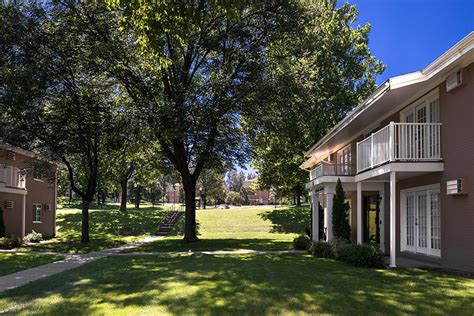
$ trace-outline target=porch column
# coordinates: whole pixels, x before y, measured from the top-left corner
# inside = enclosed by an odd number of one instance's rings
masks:
[[[390,267],[396,268],[396,173],[391,171],[390,176]]]
[[[21,237],[24,237],[26,234],[26,195],[25,193],[22,197],[22,218]]]
[[[324,190],[326,202],[325,212],[325,222],[327,241],[333,240],[332,214],[333,212],[333,200],[334,190],[333,186],[325,186]]]
[[[357,182],[357,244],[362,244],[362,182]]]
[[[318,241],[320,237],[319,234],[319,208],[317,195],[315,190],[313,190],[312,192],[311,190],[312,204],[312,240],[314,241]]]

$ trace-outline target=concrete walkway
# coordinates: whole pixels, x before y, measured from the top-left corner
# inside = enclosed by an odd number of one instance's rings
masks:
[[[197,255],[201,254],[208,255],[245,255],[247,254],[256,255],[277,254],[275,255],[290,254],[302,254],[307,253],[307,251],[301,250],[292,250],[270,251],[244,250],[231,250],[227,251],[221,250],[215,251],[191,251],[169,252],[134,252],[120,253],[116,255],[121,256],[145,256],[168,255]]]
[[[66,257],[64,260],[58,261],[48,264],[21,271],[8,275],[0,277],[0,292],[19,287],[28,283],[47,277],[57,274],[64,271],[76,268],[88,263],[98,260],[102,258],[119,254],[122,251],[132,249],[144,244],[155,241],[162,237],[156,236],[152,236],[141,240],[110,249],[84,254],[73,254],[47,253],[51,255],[61,255]],[[24,251],[20,252],[11,251],[7,253],[33,253]]]

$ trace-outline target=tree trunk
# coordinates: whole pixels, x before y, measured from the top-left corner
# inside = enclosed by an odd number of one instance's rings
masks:
[[[202,194],[201,197],[202,208],[205,209],[206,209],[207,203],[206,198],[206,194]]]
[[[141,187],[139,186],[137,186],[135,192],[135,208],[138,209],[139,209],[141,200]]]
[[[189,175],[184,175],[182,176],[185,199],[185,233],[183,241],[185,243],[191,243],[199,241],[197,236],[196,225],[196,200],[195,202],[196,194],[196,181]]]
[[[126,212],[127,208],[127,189],[128,180],[125,179],[120,182],[121,188],[121,194],[120,211],[125,212]]]
[[[90,242],[89,233],[89,209],[91,201],[92,200],[84,200],[83,198],[82,203],[82,228],[81,243],[88,243]]]
[[[301,206],[301,196],[300,194],[296,194],[296,205],[297,207]]]

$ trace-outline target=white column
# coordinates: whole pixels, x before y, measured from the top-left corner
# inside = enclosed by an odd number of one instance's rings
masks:
[[[396,267],[396,173],[391,171],[390,176],[390,267]]]
[[[20,237],[24,237],[26,234],[26,194],[23,195],[22,204],[22,225],[21,232],[22,236]]]
[[[357,244],[362,244],[362,182],[357,182]]]
[[[311,191],[312,201],[312,237],[313,241],[318,241],[320,237],[319,234],[319,208],[317,195],[315,191],[313,191],[315,190]]]
[[[325,226],[326,228],[327,242],[333,239],[332,215],[333,211],[333,204],[334,188],[335,187],[327,185],[329,186],[325,186],[324,190],[326,202],[325,212]]]

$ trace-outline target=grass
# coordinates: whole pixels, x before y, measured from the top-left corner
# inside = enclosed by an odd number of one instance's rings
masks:
[[[63,256],[40,255],[36,254],[14,254],[0,253],[0,276],[2,276],[20,271],[56,261],[63,259]]]
[[[265,250],[282,250],[291,248],[292,240],[309,225],[310,218],[309,207],[281,207],[276,209],[269,207],[246,207],[223,210],[214,209],[204,210],[197,210],[198,230],[200,242],[191,244],[181,244],[183,223],[178,223],[171,235],[153,243],[146,244],[131,251],[140,252],[155,252],[201,250],[233,250],[242,249]]]
[[[90,234],[91,242],[87,244],[80,243],[81,233],[81,212],[79,204],[67,204],[58,206],[57,223],[57,237],[39,244],[34,244],[20,248],[19,250],[44,251],[67,253],[84,253],[111,248],[140,239],[146,236],[155,234],[158,230],[159,225],[161,221],[167,213],[167,208],[159,206],[144,205],[139,209],[134,209],[131,204],[126,213],[120,212],[118,204],[106,204],[99,207],[93,206],[90,211]]]
[[[109,257],[73,270],[0,294],[0,313],[12,314],[79,315],[200,314],[212,315],[229,314],[272,315],[329,313],[334,314],[436,314],[471,315],[474,308],[474,280],[419,269],[377,270],[352,267],[340,262],[315,258],[308,255],[251,255],[244,256],[230,255],[224,256],[187,255],[183,256],[131,256]]]

